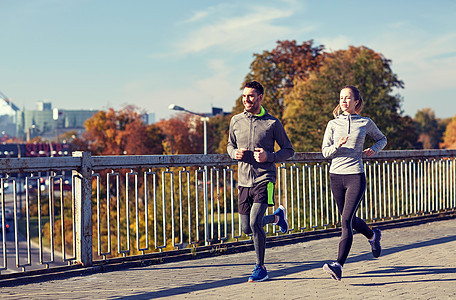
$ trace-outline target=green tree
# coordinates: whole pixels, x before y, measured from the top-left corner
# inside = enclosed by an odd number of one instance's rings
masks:
[[[259,82],[264,86],[265,90],[263,105],[270,113],[282,121],[282,117],[284,109],[283,97],[293,88],[295,79],[307,79],[310,73],[318,68],[322,57],[323,46],[318,46],[314,47],[312,40],[306,41],[299,45],[294,41],[277,41],[277,47],[271,51],[265,51],[261,54],[254,54],[254,59],[250,66],[250,71],[246,76],[244,82],[255,80]],[[235,114],[243,111],[242,97],[239,97],[232,111]]]
[[[418,141],[418,147],[425,149],[438,149],[443,137],[448,121],[437,119],[433,110],[429,108],[425,108],[420,110],[415,114],[414,121],[416,125],[416,129],[419,136]]]
[[[347,50],[341,50],[326,54],[319,69],[311,73],[307,80],[297,79],[292,91],[284,99],[285,107],[284,118],[286,122],[285,127],[297,151],[321,151],[321,144],[325,128],[328,121],[333,118],[332,112],[338,103],[340,89],[346,85],[354,85],[358,87],[365,101],[365,105],[362,115],[372,118],[377,125],[387,137],[389,149],[402,149],[413,148],[416,138],[413,121],[408,117],[402,117],[400,105],[401,99],[399,95],[391,95],[394,88],[403,88],[403,83],[392,71],[390,66],[391,61],[370,49],[365,47],[351,47]]]

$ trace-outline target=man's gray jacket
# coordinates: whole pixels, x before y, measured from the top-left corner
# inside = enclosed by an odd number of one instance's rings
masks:
[[[276,118],[271,115],[265,110],[264,115],[254,115],[246,111],[232,117],[230,125],[227,149],[229,156],[234,159],[236,149],[245,148],[249,150],[244,153],[243,157],[238,163],[238,186],[251,187],[265,181],[276,182],[276,168],[275,163],[283,162],[294,155],[294,150],[281,122]],[[267,157],[266,161],[262,163],[257,162],[254,158],[253,153],[255,148],[262,148],[266,151]],[[274,152],[275,141],[279,146],[281,150]]]

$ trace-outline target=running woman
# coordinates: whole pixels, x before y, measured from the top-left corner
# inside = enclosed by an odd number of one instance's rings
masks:
[[[369,239],[373,256],[377,258],[381,253],[380,241],[382,232],[377,228],[371,230],[363,220],[355,216],[358,207],[362,200],[366,187],[366,179],[363,166],[362,155],[369,157],[382,150],[388,142],[385,135],[379,130],[374,122],[369,118],[358,115],[362,110],[364,103],[358,88],[351,86],[345,86],[340,92],[339,103],[333,111],[335,119],[329,121],[326,128],[322,145],[322,153],[325,158],[331,158],[330,172],[330,186],[341,217],[342,234],[340,240],[337,261],[323,265],[323,270],[336,280],[342,280],[342,270],[347,258],[353,242],[353,228]],[[374,145],[364,150],[363,146],[367,134],[376,141]]]

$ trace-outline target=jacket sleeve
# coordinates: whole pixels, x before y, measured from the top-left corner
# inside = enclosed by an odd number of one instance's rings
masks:
[[[274,131],[275,139],[280,148],[280,150],[276,152],[271,153],[267,153],[267,157],[266,162],[272,162],[276,163],[278,162],[282,162],[289,158],[293,156],[295,152],[292,145],[290,140],[281,122],[277,120],[275,124]]]
[[[322,155],[326,158],[332,158],[332,156],[336,153],[339,148],[335,145],[334,141],[334,137],[333,132],[334,134],[334,129],[331,122],[328,122],[327,126],[326,127],[324,136],[322,144]]]
[[[376,153],[379,152],[385,147],[387,143],[387,139],[385,135],[379,130],[375,123],[371,120],[370,119],[368,125],[369,123],[367,134],[373,138],[376,142],[373,146],[369,147]]]
[[[230,122],[229,133],[227,147],[227,152],[229,156],[233,159],[234,159],[234,155],[237,148],[236,137],[235,137],[233,128],[234,124],[233,117]]]

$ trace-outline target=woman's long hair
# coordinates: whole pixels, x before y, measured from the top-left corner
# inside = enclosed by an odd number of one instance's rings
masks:
[[[359,90],[358,89],[357,87],[349,85],[345,86],[339,91],[341,91],[344,89],[350,89],[354,95],[355,99],[353,100],[357,100],[359,101],[355,107],[355,111],[358,115],[362,110],[364,105],[364,102]],[[340,104],[338,104],[333,111],[333,114],[336,119],[339,114],[340,116],[341,111]]]

